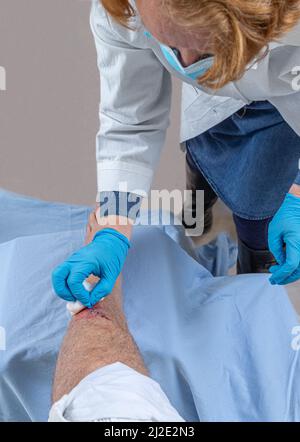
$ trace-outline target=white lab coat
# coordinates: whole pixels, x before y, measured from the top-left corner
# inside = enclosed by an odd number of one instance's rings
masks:
[[[109,191],[120,190],[119,183],[125,182],[127,191],[143,195],[149,191],[154,171],[158,163],[164,142],[169,120],[171,97],[171,74],[183,80],[182,116],[181,123],[181,143],[202,133],[226,119],[246,104],[256,100],[267,100],[275,106],[290,126],[300,135],[300,23],[279,42],[271,44],[267,56],[250,66],[241,80],[229,84],[217,92],[201,88],[196,81],[188,80],[172,68],[165,59],[158,44],[144,34],[145,30],[138,16],[130,21],[135,30],[130,30],[118,24],[108,15],[98,0],[93,0],[91,15],[91,27],[95,38],[101,81],[100,130],[97,136],[98,191]]]

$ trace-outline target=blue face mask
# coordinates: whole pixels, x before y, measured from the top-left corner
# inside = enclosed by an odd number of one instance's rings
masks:
[[[172,67],[178,72],[186,77],[190,79],[195,80],[204,75],[213,65],[214,61],[214,57],[212,56],[199,61],[187,67],[183,67],[178,57],[178,51],[167,46],[161,43],[156,40],[158,43],[165,58]],[[146,31],[145,34],[148,38],[154,38],[150,32]]]

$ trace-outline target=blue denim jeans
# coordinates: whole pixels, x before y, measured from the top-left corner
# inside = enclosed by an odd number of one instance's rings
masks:
[[[273,217],[281,205],[286,195],[298,174],[298,164],[300,156],[300,138],[283,119],[275,107],[268,102],[253,102],[213,128],[187,142],[187,152],[195,165],[203,175],[213,190],[232,211],[236,215],[247,220],[261,220]]]
[[[205,192],[205,205],[209,206],[209,199],[218,195],[232,211],[239,238],[249,247],[255,250],[268,250],[268,227],[270,222],[282,203],[286,195],[298,174],[298,163],[300,155],[300,137],[288,126],[274,106],[267,102],[253,102],[221,123],[195,138],[187,141],[187,160],[192,167],[197,169],[203,178],[202,188]]]
[[[233,218],[238,236],[248,247],[254,250],[268,250],[268,227],[272,218],[269,218],[261,220],[249,220],[233,214]],[[205,211],[213,206],[217,201],[217,196],[204,176],[194,163],[188,151],[186,160],[189,165],[189,169],[194,172],[197,171],[197,184],[198,190],[204,190],[204,209]]]

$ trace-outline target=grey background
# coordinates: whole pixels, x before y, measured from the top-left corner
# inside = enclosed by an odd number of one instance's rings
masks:
[[[90,0],[0,0],[1,9],[0,18],[0,66],[5,67],[7,76],[7,88],[5,92],[0,91],[0,133],[1,138],[0,161],[0,186],[13,191],[45,199],[82,204],[94,203],[96,191],[95,137],[98,129],[99,81],[94,44],[89,25]],[[153,185],[157,189],[184,188],[184,156],[179,150],[178,144],[180,101],[180,86],[176,83],[174,91],[172,121],[165,149]]]
[[[5,67],[7,75],[7,90],[0,93],[0,186],[10,190],[44,199],[82,204],[94,204],[96,192],[95,138],[98,128],[99,81],[94,44],[89,27],[90,0],[0,0],[0,65]],[[154,189],[184,189],[184,157],[178,147],[180,100],[180,85],[175,82],[172,112],[172,123],[168,133],[167,141],[153,185]],[[199,242],[209,242],[220,230],[226,230],[236,237],[231,215],[227,208],[219,201],[215,208],[215,222],[213,231]],[[299,282],[288,287],[290,295],[300,314]]]

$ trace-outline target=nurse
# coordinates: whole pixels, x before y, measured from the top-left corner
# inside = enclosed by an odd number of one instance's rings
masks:
[[[159,159],[169,121],[172,74],[183,81],[181,139],[186,151],[187,190],[205,190],[205,233],[212,226],[212,208],[219,196],[232,211],[239,239],[238,262],[238,273],[252,273],[271,272],[270,283],[275,284],[286,284],[300,279],[300,28],[300,0],[135,0],[92,0],[91,25],[96,44],[101,81],[100,129],[97,138],[98,196],[99,208],[91,217],[88,229],[89,244],[74,254],[53,272],[53,285],[58,295],[69,301],[79,300],[89,308],[110,293],[120,273],[130,247],[131,226],[134,220],[132,207],[141,204],[142,196],[149,191],[153,175]],[[101,278],[97,286],[89,293],[82,283],[91,273]],[[120,183],[126,183],[126,191],[120,192]],[[103,218],[106,222],[106,227],[101,226]]]

